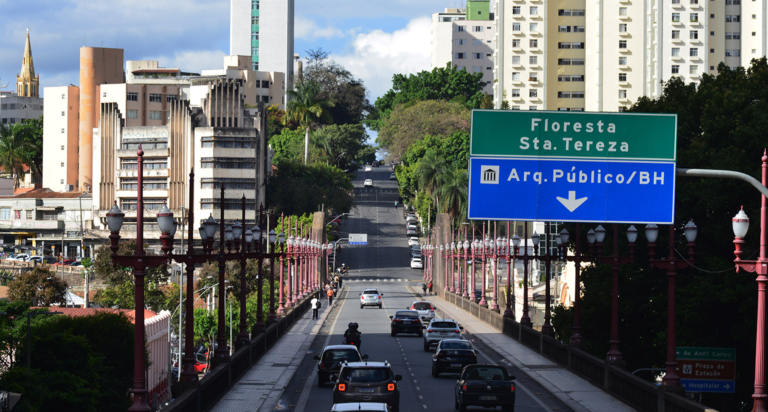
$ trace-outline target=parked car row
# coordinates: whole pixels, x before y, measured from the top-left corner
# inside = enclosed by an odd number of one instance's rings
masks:
[[[421,251],[421,246],[418,241],[418,237],[409,237],[410,261],[410,265],[412,269],[423,269],[423,263]]]
[[[66,266],[81,267],[83,266],[80,260],[72,259],[65,259],[60,261],[56,257],[52,256],[31,256],[27,254],[15,254],[17,255],[12,255],[4,260],[15,262],[25,262],[41,264],[51,264],[57,266]]]

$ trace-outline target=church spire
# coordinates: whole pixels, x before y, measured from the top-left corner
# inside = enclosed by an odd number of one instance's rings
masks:
[[[17,77],[17,95],[25,97],[39,97],[39,76],[35,74],[29,34],[29,28],[27,28],[27,34],[25,48],[22,62],[21,73]]]

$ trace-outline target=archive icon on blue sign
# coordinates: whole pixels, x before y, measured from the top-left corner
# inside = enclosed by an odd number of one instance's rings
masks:
[[[499,184],[499,166],[494,166],[482,165],[481,167],[482,173],[482,177],[480,183],[483,184]]]

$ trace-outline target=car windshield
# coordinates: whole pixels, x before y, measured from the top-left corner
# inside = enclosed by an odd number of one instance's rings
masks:
[[[417,320],[419,316],[418,312],[412,311],[402,311],[396,313],[396,317],[399,318],[417,318]]]
[[[391,376],[390,370],[386,368],[346,368],[342,374],[343,379],[351,383],[375,383],[384,382],[390,380]]]
[[[349,349],[334,349],[332,350],[328,350],[323,353],[322,360],[323,362],[327,362],[340,363],[344,361],[355,362],[361,361],[361,357],[357,351]]]
[[[432,307],[430,303],[424,302],[418,302],[414,304],[412,308],[414,310],[428,310],[432,309]]]
[[[466,369],[463,374],[463,379],[474,380],[506,380],[506,371],[499,367],[489,366],[487,367],[471,367]]]
[[[376,290],[366,290],[362,293],[364,294],[369,295],[378,295],[378,291]]]
[[[433,322],[431,325],[432,328],[446,328],[457,329],[457,327],[455,323],[451,322],[444,322],[441,321],[437,322]]]
[[[467,342],[446,341],[442,341],[441,344],[441,349],[451,349],[472,350],[471,345]]]

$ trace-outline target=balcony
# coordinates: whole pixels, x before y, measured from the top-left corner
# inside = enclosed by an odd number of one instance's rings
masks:
[[[673,3],[671,4],[671,8],[676,10],[680,10],[684,9],[682,2],[678,2],[680,3]]]
[[[631,2],[631,0],[619,0],[619,3],[624,4],[630,4]]]
[[[672,55],[671,60],[679,62],[682,62],[684,60],[682,56],[673,56]]]
[[[627,81],[619,81],[618,84],[621,87],[627,87],[627,88],[631,87],[630,83]]]
[[[516,80],[512,80],[512,84],[515,85],[524,85],[524,84],[523,80],[518,79]]]
[[[539,84],[539,79],[537,78],[529,78],[528,81],[529,83],[534,84]]]
[[[631,38],[631,34],[628,32],[619,32],[619,36],[623,38]]]
[[[679,38],[674,38],[670,40],[672,43],[681,45],[685,43],[684,42],[683,39]]]
[[[631,19],[632,18],[628,15],[620,15],[619,18],[620,20],[625,21],[630,21]]]
[[[513,47],[512,50],[514,52],[521,52],[523,51],[522,47]]]

